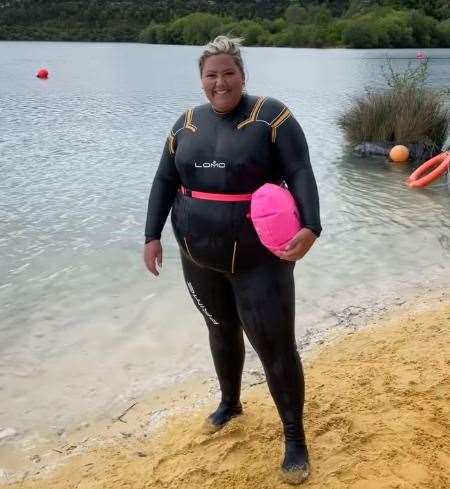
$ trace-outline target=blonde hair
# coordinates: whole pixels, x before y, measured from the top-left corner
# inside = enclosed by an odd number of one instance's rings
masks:
[[[205,46],[203,51],[198,61],[200,73],[202,75],[204,64],[207,58],[222,54],[226,54],[231,56],[239,69],[244,79],[245,79],[244,64],[242,57],[240,48],[244,38],[233,38],[223,35],[219,35]]]

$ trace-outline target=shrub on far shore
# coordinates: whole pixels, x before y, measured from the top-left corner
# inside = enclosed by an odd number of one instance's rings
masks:
[[[450,46],[450,18],[447,19],[439,23],[436,28],[439,36],[440,40],[442,46]]]
[[[400,144],[419,144],[440,150],[446,139],[450,126],[450,111],[448,103],[448,93],[426,87],[427,69],[426,62],[415,68],[408,67],[404,72],[395,72],[388,60],[388,71],[385,75],[388,88],[380,91],[366,90],[365,94],[356,98],[351,105],[338,119],[338,125],[344,130],[347,140],[352,144],[356,145],[365,142],[380,142]]]
[[[189,44],[202,45],[219,34],[227,34],[244,38],[245,45],[252,46],[320,47],[341,46],[353,48],[365,48],[444,47],[450,45],[450,19],[440,21],[417,10],[400,8],[375,6],[351,16],[333,17],[331,11],[325,6],[311,5],[304,7],[294,1],[286,10],[284,17],[271,20],[258,18],[248,19],[238,19],[234,17],[202,12],[197,12],[173,19],[165,24],[151,24],[142,30],[139,36],[139,41],[149,43]]]

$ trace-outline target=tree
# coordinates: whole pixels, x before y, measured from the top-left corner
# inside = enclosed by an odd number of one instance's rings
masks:
[[[299,2],[293,2],[285,11],[284,16],[288,23],[300,25],[306,21],[306,9],[301,6]]]
[[[307,12],[308,22],[319,25],[327,25],[333,20],[332,15],[330,10],[326,6],[322,5],[313,5],[307,8]]]
[[[274,20],[273,21],[265,19],[262,20],[262,24],[266,31],[267,30],[271,34],[279,32],[283,30],[287,27],[287,21],[283,18],[278,18]]]
[[[357,20],[350,23],[344,28],[342,35],[343,43],[349,47],[356,48],[373,48],[378,47],[378,36],[374,24],[368,20],[362,19],[364,20]]]
[[[414,45],[413,30],[409,24],[407,15],[403,12],[394,12],[377,20],[375,24],[378,35],[378,42],[380,46],[396,48],[409,47]]]
[[[203,13],[192,13],[175,21],[172,25],[176,22],[178,25],[177,29],[182,29],[182,39],[185,44],[198,45],[206,44],[213,36],[213,31],[222,25],[224,19],[221,17],[213,14]]]
[[[140,33],[138,38],[139,42],[153,44],[158,42],[157,39],[157,30],[158,24],[152,23],[145,28]]]
[[[437,26],[437,31],[439,38],[441,48],[442,47],[450,47],[450,18],[440,22]]]
[[[417,10],[412,10],[409,14],[409,23],[413,32],[413,36],[418,47],[433,47],[439,45],[439,35],[436,29],[438,23],[436,19],[425,15]]]
[[[241,34],[244,39],[245,45],[258,45],[260,40],[263,36],[267,34],[267,32],[262,25],[255,21],[248,20],[250,21],[241,21]]]
[[[441,20],[449,19],[450,17],[450,5],[448,1],[449,0],[438,0],[437,3],[435,11],[433,16],[438,19]]]
[[[371,0],[350,0],[348,8],[344,15],[347,17],[352,17],[356,15],[360,15],[364,13],[368,12],[379,5],[377,1]]]

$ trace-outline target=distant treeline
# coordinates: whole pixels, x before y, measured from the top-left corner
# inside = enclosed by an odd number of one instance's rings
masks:
[[[35,0],[0,1],[0,40],[104,41],[114,41],[174,44],[203,44],[220,33],[244,37],[246,45],[261,46],[384,48],[417,47],[450,47],[450,3],[446,0],[329,0],[320,2],[308,0],[299,1],[279,0],[218,1],[206,0],[133,0],[112,2],[104,0],[67,1]]]

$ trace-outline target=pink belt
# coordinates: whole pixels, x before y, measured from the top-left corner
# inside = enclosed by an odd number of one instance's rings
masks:
[[[213,193],[197,191],[187,189],[181,185],[180,190],[182,194],[190,197],[203,200],[216,201],[231,202],[235,202],[250,201],[252,198],[252,194],[229,194]]]

